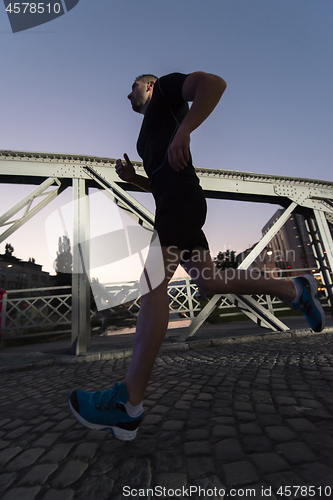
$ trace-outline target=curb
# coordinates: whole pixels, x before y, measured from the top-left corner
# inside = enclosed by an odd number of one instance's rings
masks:
[[[333,334],[333,327],[328,327],[321,332],[315,333],[311,329],[295,330],[289,330],[285,332],[278,333],[274,332],[270,333],[233,337],[202,340],[197,340],[175,343],[171,345],[161,346],[158,357],[165,355],[174,354],[178,352],[196,349],[243,343],[259,342],[269,340],[275,340],[306,337],[314,335]],[[26,363],[20,366],[6,366],[0,367],[0,373],[48,367],[55,365],[65,365],[77,363],[85,363],[97,361],[102,361],[122,359],[131,357],[133,353],[133,349],[125,349],[121,350],[115,350],[110,352],[94,353],[85,353],[75,356],[65,355],[30,363]]]

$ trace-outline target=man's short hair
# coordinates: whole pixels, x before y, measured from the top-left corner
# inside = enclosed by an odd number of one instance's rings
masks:
[[[139,81],[143,80],[144,83],[148,83],[150,81],[155,81],[159,78],[154,75],[150,74],[141,74],[143,75],[139,75],[135,80],[135,81]]]

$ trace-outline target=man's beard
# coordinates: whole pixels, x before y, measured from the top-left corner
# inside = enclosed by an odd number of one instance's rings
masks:
[[[132,101],[132,103],[131,103],[133,111],[140,113],[141,111],[141,106],[138,102]]]

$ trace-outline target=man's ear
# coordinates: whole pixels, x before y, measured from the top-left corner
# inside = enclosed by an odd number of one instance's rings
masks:
[[[153,81],[148,82],[147,85],[147,91],[151,90],[152,89],[153,89],[155,82],[156,81],[151,80]]]

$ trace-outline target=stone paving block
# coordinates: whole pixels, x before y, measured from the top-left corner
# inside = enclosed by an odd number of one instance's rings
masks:
[[[47,431],[54,426],[54,422],[53,422],[48,421],[36,427],[34,427],[33,431],[38,434],[40,433],[41,434]]]
[[[297,435],[287,427],[285,426],[267,426],[264,430],[268,437],[273,440],[279,442],[284,442],[291,441],[297,439]]]
[[[206,455],[210,455],[212,450],[208,442],[204,441],[194,441],[192,442],[188,442],[184,444],[184,452],[185,456],[195,456]]]
[[[179,488],[180,489],[187,485],[187,478],[186,474],[182,473],[159,473],[161,474],[157,474],[154,480],[154,484],[157,486],[161,486],[163,488],[170,489],[174,490]]]
[[[333,472],[332,467],[328,467],[327,465],[320,463],[312,463],[308,464],[303,464],[298,466],[297,470],[299,474],[305,481],[305,482],[309,484],[309,478],[312,485],[319,486],[330,486],[333,490]]]
[[[14,419],[16,420],[9,419],[11,420],[3,425],[1,430],[4,430],[9,431],[14,430],[22,426],[26,423],[24,420],[20,419]],[[5,420],[7,420],[6,418]]]
[[[168,413],[168,420],[175,420],[179,421],[184,420],[185,422],[188,416],[188,411],[171,408]]]
[[[292,419],[287,419],[286,421],[291,428],[293,429],[297,432],[318,432],[318,428],[312,423],[308,420],[304,418],[294,418]]]
[[[6,470],[10,472],[14,472],[34,464],[42,454],[45,450],[41,448],[33,448],[28,450],[23,451],[18,455],[9,463],[6,466]]]
[[[98,448],[98,443],[81,443],[75,447],[70,453],[71,456],[76,459],[83,459],[81,460],[89,459],[93,458]]]
[[[213,397],[211,394],[205,393],[204,394],[203,392],[199,394],[197,398],[198,401],[204,401],[208,402],[213,401],[214,398]]]
[[[184,425],[184,421],[170,420],[168,420],[163,423],[162,428],[164,430],[176,431],[180,431],[183,429]]]
[[[255,404],[255,412],[267,414],[276,414],[277,412],[273,404]]]
[[[120,476],[116,483],[118,490],[123,488],[123,486],[131,486],[134,488],[138,488],[147,487],[151,485],[152,473],[152,465],[150,459],[139,459],[127,458],[121,462],[118,468]]]
[[[169,406],[161,405],[156,405],[151,408],[149,413],[155,413],[164,415],[168,412],[170,408]]]
[[[249,421],[253,421],[257,420],[257,418],[255,414],[250,412],[245,412],[237,411],[235,412],[237,420],[242,421],[240,422]]]
[[[253,408],[253,406],[251,403],[241,402],[235,402],[234,405],[235,410],[240,411],[248,412],[252,412]]]
[[[235,428],[231,426],[223,425],[215,425],[212,429],[212,433],[213,437],[218,437],[216,438],[223,437],[237,437],[237,432]]]
[[[246,460],[236,462],[222,465],[222,470],[225,480],[227,486],[230,487],[245,485],[248,485],[254,482],[259,480],[257,473],[253,465]]]
[[[177,401],[174,406],[174,408],[182,410],[189,410],[191,407],[191,401]]]
[[[248,457],[255,463],[255,465],[258,467],[265,473],[275,472],[279,472],[284,470],[288,470],[291,468],[288,464],[283,458],[278,455],[274,453],[261,453],[257,454],[253,454]]]
[[[264,427],[269,426],[279,425],[281,424],[283,419],[282,418],[279,414],[259,414],[257,419],[260,424]]]
[[[55,472],[58,466],[57,464],[46,464],[44,465],[37,465],[32,468],[24,477],[19,480],[19,484],[34,485],[36,484],[41,485],[45,484],[49,476],[54,472]]]
[[[310,409],[312,410],[308,410],[308,414],[313,418],[315,417],[317,419],[326,419],[330,420],[332,417],[332,416],[329,412],[324,409]]]
[[[142,425],[146,424],[147,425],[154,425],[159,424],[162,420],[163,416],[158,414],[146,414],[143,419],[142,422],[141,426]]]
[[[36,440],[32,442],[32,446],[37,447],[42,447],[46,448],[52,445],[61,435],[60,433],[47,433],[43,435],[43,436]]]
[[[270,393],[265,393],[267,394],[254,394],[253,397],[253,402],[256,404],[266,404],[271,405],[272,403],[272,399]]]
[[[43,497],[42,500],[60,500],[60,496],[61,496],[61,500],[72,500],[74,496],[74,490],[70,489],[65,489],[59,490],[53,489],[49,489]]]
[[[216,424],[225,425],[235,425],[236,423],[236,421],[234,417],[228,416],[218,416],[210,419],[212,423]],[[218,412],[219,414],[219,409]]]
[[[277,403],[277,404],[282,405],[297,405],[297,402],[295,398],[293,398],[285,396],[275,396],[275,398],[274,398]]]
[[[224,461],[229,461],[238,460],[244,457],[244,453],[237,439],[225,439],[220,441],[214,445],[215,453],[217,460]]]
[[[66,488],[71,485],[79,479],[87,468],[89,464],[76,460],[78,461],[69,461],[62,465],[60,469],[58,470],[56,474],[51,480],[51,485],[56,488]]]
[[[76,497],[81,500],[93,500],[91,499],[106,500],[112,497],[112,492],[114,485],[114,480],[106,476],[100,476],[94,477],[85,478],[80,485],[80,486],[75,492]]]
[[[213,460],[209,457],[197,457],[193,458],[188,458],[186,461],[186,468],[187,474],[190,479],[196,479],[200,477],[204,477],[210,475],[215,474],[215,465]]]
[[[5,437],[8,441],[12,441],[18,438],[23,435],[31,433],[32,427],[30,426],[21,426],[16,429],[11,431],[11,432],[6,433]]]
[[[241,434],[250,435],[262,435],[262,431],[259,425],[255,423],[245,423],[239,425],[240,432]]]
[[[34,500],[41,489],[41,487],[35,487],[20,487],[14,488],[5,493],[3,497],[2,496],[2,500],[17,500],[21,499],[28,500]]]
[[[208,439],[209,435],[209,430],[206,428],[197,428],[193,429],[187,430],[185,436],[187,440],[192,441],[197,440],[201,440]]]
[[[138,439],[133,443],[131,443],[131,453],[133,457],[140,456],[145,456],[145,455],[149,456],[153,455],[156,445],[156,441],[153,439],[143,438],[145,439]]]
[[[312,450],[320,452],[322,450],[328,448],[333,450],[333,441],[332,437],[326,434],[322,433],[303,433],[305,432],[301,433],[302,440],[306,442]]]
[[[55,445],[54,445],[50,451],[49,451],[39,459],[40,464],[41,463],[46,463],[59,462],[61,461],[68,455],[69,451],[73,448],[74,444],[75,443],[60,443]]]
[[[9,441],[6,441],[0,440],[0,450],[2,450],[7,447],[11,444]]]
[[[313,453],[307,445],[301,442],[294,442],[292,443],[285,443],[277,445],[276,448],[277,452],[282,454],[287,460],[293,464],[315,461],[319,457]]]
[[[248,453],[256,453],[267,452],[271,451],[273,447],[271,442],[267,437],[263,436],[244,436],[242,443],[243,441],[244,450]]]
[[[62,432],[67,430],[73,427],[77,422],[74,418],[70,417],[62,421],[53,427],[52,430],[54,432]]]
[[[115,468],[120,459],[119,455],[115,453],[104,455],[99,454],[96,460],[89,468],[89,475],[94,476],[105,475],[111,471]]]
[[[17,476],[16,473],[1,473],[0,476],[0,493],[2,493],[3,492],[13,484],[16,479]]]
[[[306,399],[299,399],[298,404],[305,407],[318,409],[322,409],[323,407],[323,406],[320,402],[315,399],[308,398]]]
[[[7,425],[5,424],[9,424],[11,421],[11,419],[9,418],[3,418],[5,419],[0,419],[0,428]]]
[[[168,431],[164,432],[159,433],[157,446],[163,450],[176,449],[180,447],[182,443],[180,433],[176,432]]]
[[[181,468],[183,463],[183,459],[180,450],[172,450],[168,451],[161,451],[155,453],[155,468],[162,471],[166,472],[170,471],[174,471]]]

